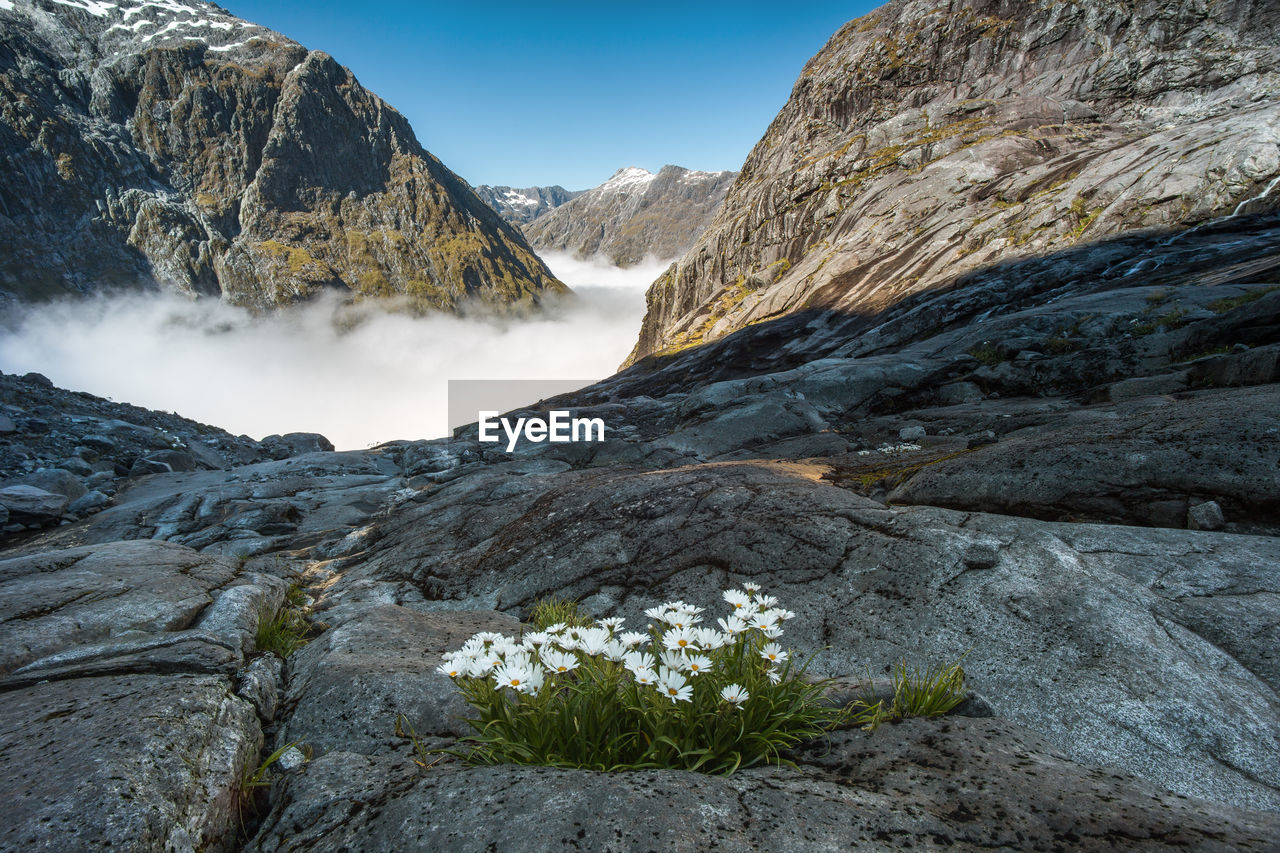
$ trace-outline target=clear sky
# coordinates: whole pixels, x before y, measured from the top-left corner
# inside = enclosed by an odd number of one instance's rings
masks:
[[[406,115],[423,145],[471,184],[558,185],[581,190],[601,183],[618,168],[634,164],[654,171],[666,163],[706,170],[737,169],[784,102],[803,65],[843,23],[874,9],[880,2],[805,0],[794,2],[582,2],[409,2],[405,0],[220,0],[234,14],[279,31],[310,48],[324,50],[353,70],[360,82]]]

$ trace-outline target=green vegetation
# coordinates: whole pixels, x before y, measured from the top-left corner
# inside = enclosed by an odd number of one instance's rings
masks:
[[[1250,290],[1243,294],[1232,297],[1217,300],[1208,304],[1208,309],[1218,314],[1223,314],[1261,299],[1265,295],[1280,289],[1280,285],[1273,285]]]
[[[935,717],[945,715],[965,700],[967,691],[962,659],[948,666],[909,669],[903,660],[895,666],[892,674],[894,696],[887,708],[884,701],[868,697],[853,703],[853,721],[866,730],[873,731],[885,722],[896,722],[909,717]]]
[[[449,753],[474,764],[518,763],[610,771],[667,768],[722,774],[761,764],[789,764],[782,752],[844,723],[849,712],[823,701],[828,682],[805,679],[806,663],[774,641],[782,635],[782,623],[796,616],[751,584],[744,589],[725,591],[730,613],[718,622],[723,630],[699,627],[701,609],[677,600],[645,611],[655,624],[645,633],[621,631],[621,619],[600,620],[596,625],[575,627],[546,619],[580,617],[576,608],[563,602],[539,603],[538,618],[545,627],[516,639],[490,633],[477,635],[446,658],[439,671],[451,678],[478,716],[469,722],[475,732]]]
[[[1186,318],[1188,312],[1180,307],[1174,307],[1158,317],[1139,323],[1133,326],[1132,330],[1135,335],[1143,336],[1152,334],[1161,329],[1170,330],[1180,328],[1189,322]]]
[[[236,801],[242,832],[245,828],[244,817],[246,809],[255,815],[259,812],[259,791],[270,786],[276,777],[272,769],[285,753],[297,747],[309,761],[310,757],[309,749],[300,745],[300,741],[294,741],[277,749],[269,755],[253,770],[246,769],[239,786]]]
[[[286,604],[273,614],[262,614],[256,633],[255,640],[258,651],[273,653],[282,658],[286,658],[306,644],[316,627],[307,618],[305,603],[307,599],[306,594],[295,585],[291,587],[286,597]]]
[[[1211,356],[1230,353],[1233,348],[1229,345],[1222,346],[1206,350],[1195,353],[1179,360],[1179,363],[1185,363],[1194,361]]]
[[[1000,356],[999,351],[994,345],[988,342],[985,342],[970,349],[967,353],[976,359],[981,363],[988,366],[995,366],[1005,360]]]
[[[553,596],[539,598],[532,606],[527,621],[534,626],[536,630],[542,631],[556,624],[571,626],[586,626],[591,624],[591,620],[581,613],[580,605],[576,600]]]

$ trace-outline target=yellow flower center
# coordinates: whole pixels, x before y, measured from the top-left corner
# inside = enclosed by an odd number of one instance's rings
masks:
[[[687,641],[683,639],[681,639],[677,641],[678,646],[683,647],[687,646]]]
[[[514,687],[518,687],[520,683],[520,679],[512,679],[510,684]]]
[[[673,688],[668,688],[668,691],[670,695],[677,695],[678,691],[677,689]]]

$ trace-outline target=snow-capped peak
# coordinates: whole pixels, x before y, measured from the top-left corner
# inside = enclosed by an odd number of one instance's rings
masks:
[[[632,166],[620,169],[607,181],[598,188],[602,190],[634,189],[648,184],[655,178],[654,174],[642,168]]]

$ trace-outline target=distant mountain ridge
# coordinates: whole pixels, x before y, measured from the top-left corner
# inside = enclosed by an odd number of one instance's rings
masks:
[[[428,308],[455,309],[472,300],[498,306],[537,304],[545,294],[565,291],[521,236],[479,199],[467,184],[421,147],[404,117],[364,88],[332,58],[198,0],[6,0],[0,3],[0,135],[0,297],[36,299],[89,293],[108,287],[164,286],[191,295],[218,295],[232,303],[269,308],[334,288],[366,296],[401,296]]]
[[[667,164],[656,174],[635,166],[620,169],[604,183],[579,195],[524,225],[524,233],[536,250],[570,252],[580,257],[600,256],[621,267],[633,266],[648,257],[673,259],[689,248],[714,217],[738,173],[729,171],[703,172]]]
[[[896,0],[841,28],[804,68],[788,101],[748,158],[724,205],[701,238],[650,290],[649,308],[632,361],[717,340],[747,326],[807,309],[826,309],[844,316],[868,316],[985,266],[1062,250],[1135,229],[1177,229],[1236,212],[1260,212],[1280,204],[1280,59],[1277,6],[1274,2],[1181,0],[1151,4],[990,0]]]
[[[524,225],[582,194],[585,191],[570,191],[560,186],[515,188],[506,186],[481,185],[474,188],[477,195],[506,221],[517,227]]]

